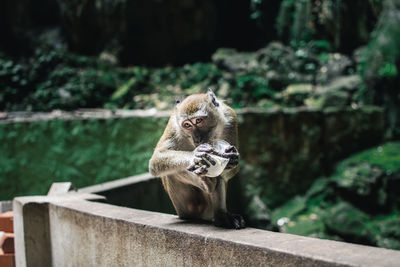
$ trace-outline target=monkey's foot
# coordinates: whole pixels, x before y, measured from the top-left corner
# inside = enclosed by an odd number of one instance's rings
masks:
[[[214,225],[218,227],[226,228],[231,229],[241,229],[245,228],[245,222],[241,215],[237,214],[232,214],[228,212],[221,212],[223,211],[216,213],[214,220]]]

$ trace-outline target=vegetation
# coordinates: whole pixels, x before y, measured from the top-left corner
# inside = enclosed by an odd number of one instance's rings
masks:
[[[400,67],[400,30],[397,26],[400,22],[400,2],[395,0],[389,0],[384,2],[384,8],[381,16],[377,23],[376,27],[372,33],[372,37],[360,59],[360,71],[363,77],[364,83],[359,92],[359,96],[367,103],[373,103],[382,105],[386,108],[388,131],[388,136],[396,138],[400,136],[400,91],[398,87],[400,83],[400,77],[399,73]]]
[[[400,234],[398,226],[400,222],[400,200],[399,196],[400,180],[400,142],[393,142],[368,149],[339,162],[334,172],[331,176],[318,179],[304,195],[297,196],[272,212],[272,220],[281,231],[295,234],[340,240],[395,249],[400,249]]]
[[[78,188],[147,172],[148,161],[152,155],[153,149],[166,123],[164,119],[150,119],[135,118],[130,119],[90,120],[85,121],[77,120],[58,120],[27,123],[0,124],[0,160],[1,164],[0,173],[0,200],[6,200],[21,195],[46,194],[53,182],[71,181]]]
[[[0,31],[4,41],[0,43],[0,120],[11,111],[32,111],[73,110],[85,108],[170,110],[178,97],[212,88],[233,107],[300,107],[285,124],[279,112],[266,118],[257,135],[264,136],[277,128],[279,138],[252,144],[256,148],[265,148],[266,153],[250,160],[255,165],[243,164],[243,173],[249,178],[245,193],[251,201],[248,212],[261,211],[256,219],[264,222],[260,227],[293,233],[400,249],[399,155],[400,121],[400,0],[357,0],[351,1],[315,0],[252,0],[235,3],[228,1],[148,1],[139,12],[133,1],[122,1],[112,4],[105,0],[88,2],[59,0],[45,1],[40,6],[31,1],[9,1],[1,5]],[[144,121],[138,118],[128,122],[121,119],[90,121],[68,121],[58,120],[47,122],[0,124],[0,200],[27,194],[45,194],[52,182],[68,180],[80,187],[145,172],[152,149],[164,126],[165,120]],[[380,132],[372,137],[384,135],[386,143],[341,160],[333,171],[329,168],[340,158],[357,149],[376,145],[376,138],[361,136],[359,129],[370,129],[374,123]],[[358,125],[345,112],[362,110],[368,113],[368,104],[384,108],[384,122],[380,116],[357,118],[365,124]],[[270,183],[283,184],[282,190],[303,193],[284,203],[287,198],[284,194],[272,196],[275,187]],[[311,176],[294,177],[289,170],[301,164]],[[316,109],[315,127],[311,127],[303,112]],[[333,117],[331,108],[343,110],[342,117]],[[285,152],[273,156],[270,151],[276,147]],[[292,183],[293,179],[303,179],[303,185]],[[353,146],[349,140],[358,140],[359,146]],[[327,135],[333,130],[340,132],[333,136]],[[322,172],[327,175],[314,181]],[[342,148],[337,144],[348,141]],[[308,150],[310,144],[317,149]],[[319,127],[322,120],[327,124]]]
[[[31,57],[18,60],[6,56],[0,57],[0,86],[5,89],[0,93],[0,109],[11,111],[25,110],[30,111],[50,111],[54,109],[71,110],[79,108],[153,108],[164,109],[171,108],[177,96],[198,92],[208,87],[217,88],[222,84],[236,89],[232,96],[233,106],[242,106],[253,103],[261,97],[265,96],[264,88],[268,88],[268,81],[258,75],[244,73],[234,77],[211,63],[196,63],[179,67],[173,67],[151,68],[142,66],[126,67],[115,67],[111,63],[90,57],[78,55],[63,50],[57,51],[51,51],[47,49],[37,49]],[[240,97],[243,90],[248,92],[245,97]]]

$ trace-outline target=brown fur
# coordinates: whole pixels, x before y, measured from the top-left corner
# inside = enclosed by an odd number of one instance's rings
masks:
[[[184,99],[179,105],[181,108],[180,113],[185,114],[191,115],[198,111],[201,107],[199,104],[205,102],[207,98],[207,94],[193,94],[195,95],[191,95]]]
[[[189,96],[177,105],[175,112],[171,116],[165,130],[156,147],[149,163],[149,170],[155,176],[161,177],[163,185],[170,197],[179,217],[183,218],[213,220],[216,214],[226,213],[225,201],[227,181],[237,173],[239,167],[237,166],[229,170],[225,170],[221,176],[212,178],[204,176],[199,176],[185,169],[192,163],[195,146],[188,132],[183,130],[180,123],[180,116],[189,116],[199,111],[207,114],[206,118],[205,129],[201,129],[207,131],[210,139],[207,143],[214,139],[222,139],[237,147],[237,122],[235,112],[229,107],[222,103],[215,104],[213,101],[217,101],[214,94],[209,92],[208,94],[197,94]]]

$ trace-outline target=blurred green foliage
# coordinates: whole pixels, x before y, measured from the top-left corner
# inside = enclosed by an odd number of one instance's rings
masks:
[[[271,45],[256,52],[240,52],[226,48],[217,61],[192,63],[181,66],[163,66],[156,68],[135,65],[122,67],[113,60],[74,54],[62,46],[56,49],[51,38],[45,42],[35,40],[25,45],[36,44],[19,55],[11,55],[0,52],[0,111],[49,111],[55,109],[72,110],[80,108],[147,108],[170,109],[176,97],[204,91],[210,86],[233,107],[259,106],[264,107],[288,107],[308,106],[325,112],[327,108],[350,107],[356,110],[367,103],[385,107],[385,126],[388,130],[387,139],[400,138],[400,0],[313,1],[309,0],[251,0],[250,18],[261,28],[271,41],[275,37],[284,43]],[[70,181],[79,187],[146,172],[148,160],[165,124],[165,119],[144,120],[136,118],[127,120],[83,121],[64,121],[0,124],[0,199],[10,199],[18,195],[44,194],[54,181]],[[354,155],[340,162],[330,176],[317,179],[304,195],[296,196],[272,212],[272,220],[281,231],[399,249],[400,196],[400,143],[392,142]],[[254,200],[250,206],[256,212],[264,208],[261,220],[267,220],[268,206],[277,197],[280,203],[287,199],[282,192],[278,195],[271,184],[283,182],[282,190],[296,192],[302,186],[308,186],[315,177],[306,175],[320,170],[320,166],[304,159],[318,159],[322,141],[316,137],[321,129],[319,118],[317,127],[308,127],[306,119],[297,117],[298,113],[285,126],[295,137],[293,143],[300,141],[314,143],[318,149],[293,153],[292,148],[297,146],[287,142],[289,136],[281,128],[282,140],[271,138],[253,145],[258,148],[268,145],[265,150],[277,145],[287,151],[274,156],[269,151],[258,157],[257,167],[246,171],[246,194]],[[361,141],[356,129],[367,126],[353,124],[355,128],[345,127],[332,137],[334,131],[324,130],[335,145],[350,131]],[[296,173],[302,181],[294,185],[287,173],[294,166],[306,167],[307,174]],[[273,123],[281,124],[278,120],[264,123],[258,136],[275,129]],[[342,79],[355,74],[361,76],[361,87],[356,79]],[[271,161],[271,167],[259,167]],[[118,58],[118,52],[107,56]]]
[[[383,13],[378,22],[372,34],[372,38],[364,52],[361,62],[361,71],[364,76],[368,86],[372,89],[378,82],[377,80],[386,78],[393,79],[398,79],[398,69],[400,65],[400,30],[398,26],[400,22],[399,14],[400,12],[400,2],[396,0],[388,0],[384,2]]]
[[[105,61],[98,59],[74,54],[64,50],[52,50],[40,48],[31,57],[18,59],[5,56],[0,54],[0,86],[5,89],[0,92],[0,110],[14,111],[49,111],[54,109],[71,110],[79,108],[149,108],[156,107],[160,109],[170,108],[176,97],[204,91],[208,88],[218,88],[223,85],[229,89],[231,105],[238,107],[254,104],[262,98],[272,98],[275,92],[268,86],[268,80],[259,73],[246,72],[235,76],[211,63],[199,63],[189,64],[179,67],[170,66],[157,68],[152,68],[141,66],[125,67],[117,67]],[[161,103],[157,107],[157,101],[161,102],[161,100],[168,103]]]
[[[88,108],[101,106],[108,98],[116,86],[120,84],[129,77],[129,72],[124,69],[115,68],[109,64],[84,56],[80,56],[63,51],[55,51],[48,49],[38,48],[32,57],[16,59],[3,56],[0,59],[0,86],[5,89],[0,92],[0,109],[5,110],[20,110],[47,111],[55,109],[60,109],[69,110],[79,108]]]
[[[70,181],[79,188],[115,179],[143,173],[148,171],[148,161],[152,154],[155,145],[162,133],[163,128],[166,123],[166,119],[154,118],[131,118],[127,119],[89,120],[59,120],[25,123],[0,124],[0,200],[11,199],[16,196],[36,194],[45,195],[53,182]]]
[[[400,89],[399,91],[400,77],[399,73],[400,67],[400,30],[398,26],[400,23],[400,1],[396,0],[385,0],[383,4],[382,14],[379,19],[374,30],[371,35],[372,38],[364,50],[360,57],[359,71],[363,78],[363,85],[357,93],[357,97],[366,103],[372,103],[384,106],[386,109],[387,116],[386,120],[389,138],[398,138],[400,135]]]

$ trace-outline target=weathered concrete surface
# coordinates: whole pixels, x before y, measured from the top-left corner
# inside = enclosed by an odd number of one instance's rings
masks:
[[[75,189],[75,186],[70,182],[58,182],[52,184],[47,195],[49,196],[53,195],[57,195],[69,192],[70,191]]]
[[[73,193],[48,196],[46,197],[41,196],[23,197],[15,198],[13,202],[14,220],[15,245],[16,263],[17,267],[24,266],[52,266],[52,252],[50,248],[50,237],[51,233],[49,223],[49,202],[55,202],[69,200],[78,200],[82,201],[82,199],[95,200],[103,199],[103,197],[91,194],[83,193],[81,194]]]
[[[142,110],[116,110],[94,109],[80,109],[82,110],[71,111],[67,111],[55,110],[51,112],[3,112],[0,118],[0,124],[3,124],[19,122],[35,122],[39,121],[62,120],[75,120],[98,119],[113,119],[120,118],[143,117],[168,117],[171,112],[169,111],[157,111],[156,109]]]
[[[15,258],[16,266],[20,267],[31,266],[51,266],[51,251],[49,250],[50,244],[50,236],[47,200],[43,197],[31,197],[27,198],[19,198],[13,201],[14,219],[15,247]]]
[[[51,257],[51,265],[56,266],[398,266],[400,262],[400,252],[386,249],[363,246],[333,241],[303,237],[248,228],[243,230],[225,230],[209,225],[189,223],[179,220],[176,216],[152,212],[131,209],[76,199],[65,199],[61,201],[47,198],[48,222],[36,226],[42,229],[47,229],[44,234],[47,243],[43,242],[43,249],[48,254],[36,253],[35,257],[44,257],[41,265],[31,266],[49,266],[48,258]],[[18,209],[15,220],[21,230],[20,224],[38,216],[38,213],[29,212],[34,202],[44,200],[40,198],[16,198],[14,205],[18,203]],[[25,266],[20,258],[29,255],[17,252],[17,266]],[[21,249],[22,231],[15,234],[18,241],[17,251]],[[28,237],[33,242],[41,236],[25,236],[25,246],[32,245],[26,242]],[[37,232],[32,226],[31,231]],[[41,219],[46,220],[46,214]],[[30,250],[26,246],[25,251]]]

